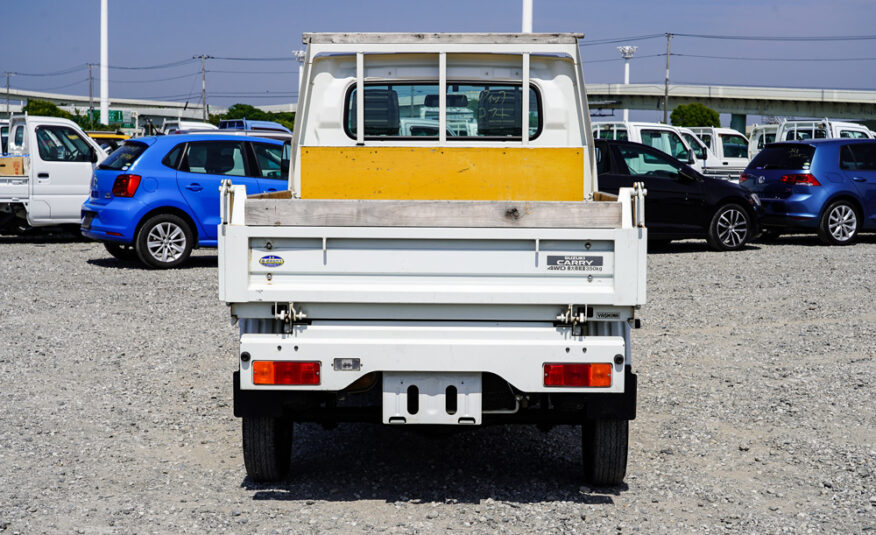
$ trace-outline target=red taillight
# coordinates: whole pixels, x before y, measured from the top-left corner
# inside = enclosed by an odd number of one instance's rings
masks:
[[[118,197],[132,197],[137,190],[142,177],[140,175],[122,174],[116,177],[112,189],[113,196]]]
[[[750,176],[745,173],[742,173],[739,178],[739,182],[740,184],[748,180]]]
[[[790,184],[794,185],[815,186],[821,186],[820,182],[811,174],[791,174],[782,176],[781,181]]]
[[[582,364],[544,364],[544,385],[559,387],[611,387],[612,365],[606,363]]]
[[[253,383],[265,385],[320,385],[320,362],[261,361],[253,361]]]

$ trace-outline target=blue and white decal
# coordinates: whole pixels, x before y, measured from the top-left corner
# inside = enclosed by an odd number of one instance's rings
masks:
[[[269,268],[273,268],[278,267],[284,264],[284,260],[280,257],[275,255],[267,255],[259,258],[259,263],[264,266]]]

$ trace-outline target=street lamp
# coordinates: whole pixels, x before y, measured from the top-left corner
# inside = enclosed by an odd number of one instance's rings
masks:
[[[637,46],[631,46],[628,45],[616,47],[621,54],[624,59],[624,85],[629,85],[629,61],[633,56],[637,49]],[[629,117],[629,110],[625,108],[623,112],[623,121],[628,121]]]

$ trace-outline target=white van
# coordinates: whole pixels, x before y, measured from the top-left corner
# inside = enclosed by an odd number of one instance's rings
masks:
[[[611,121],[613,122],[593,122],[593,138],[631,141],[644,144],[658,149],[689,165],[701,173],[704,169],[703,162],[694,157],[694,152],[677,127],[659,123]]]

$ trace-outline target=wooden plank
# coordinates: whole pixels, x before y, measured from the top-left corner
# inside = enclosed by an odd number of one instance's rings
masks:
[[[316,200],[302,199],[288,200],[248,198],[245,219],[250,226],[320,226],[414,227],[563,228],[617,228],[621,226],[621,204],[614,202],[582,202],[472,201],[398,201],[376,200]]]
[[[305,44],[406,44],[431,43],[474,44],[574,44],[585,37],[583,33],[531,33],[527,34],[515,33],[304,33],[301,41]]]

